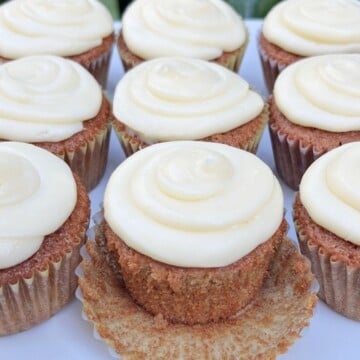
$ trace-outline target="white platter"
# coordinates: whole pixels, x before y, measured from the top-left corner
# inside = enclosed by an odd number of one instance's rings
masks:
[[[91,325],[83,320],[81,316],[81,303],[75,299],[61,311],[46,322],[22,333],[0,338],[0,359],[8,360],[27,359],[45,360],[80,359],[94,360],[99,359],[112,359],[105,344],[94,339]],[[280,356],[278,360],[345,360],[360,360],[360,348],[358,342],[360,338],[360,322],[355,322],[337,314],[319,301],[309,327],[303,333],[303,337],[297,341],[287,354]],[[261,20],[248,20],[247,23],[250,34],[250,42],[239,74],[246,79],[249,83],[263,95],[267,96],[256,47],[256,40],[261,24]],[[92,204],[92,214],[96,213],[102,200],[103,191],[108,177],[115,168],[124,158],[116,137],[112,134],[109,157],[105,176],[100,184],[90,193]],[[123,73],[117,53],[114,52],[111,65],[109,80],[108,92],[111,97],[116,84],[121,77]],[[258,156],[262,159],[275,171],[273,158],[268,134],[266,130],[259,147]],[[283,185],[285,195],[286,215],[290,225],[289,236],[294,240],[296,239],[291,218],[291,205],[295,194],[287,186]]]

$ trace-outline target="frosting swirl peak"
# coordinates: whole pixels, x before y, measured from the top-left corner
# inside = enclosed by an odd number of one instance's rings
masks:
[[[177,266],[192,267],[216,267],[228,265],[236,261],[270,238],[280,225],[283,215],[283,199],[280,185],[268,167],[255,156],[249,153],[223,144],[186,141],[177,141],[153,145],[133,155],[120,165],[112,175],[106,188],[104,202],[104,215],[107,222],[114,232],[132,248],[159,261]]]

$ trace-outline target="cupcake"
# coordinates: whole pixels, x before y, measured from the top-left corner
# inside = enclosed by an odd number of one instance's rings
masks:
[[[179,56],[197,58],[215,62],[237,72],[247,45],[248,37],[246,29],[240,16],[227,4],[221,0],[198,0],[194,1],[184,0],[136,0],[129,6],[122,19],[122,29],[116,42],[125,71],[147,60],[167,56]]]
[[[360,320],[360,234],[359,225],[360,211],[359,174],[358,165],[360,161],[360,141],[344,145],[329,152],[313,163],[304,174],[294,206],[293,216],[301,250],[311,261],[313,270],[320,284],[319,297],[336,311],[354,320]]]
[[[95,229],[97,242],[87,241],[87,249],[91,259],[82,263],[84,274],[80,276],[79,283],[83,296],[84,310],[89,320],[94,321],[100,334],[125,358],[131,354],[140,359],[145,352],[151,358],[179,358],[179,354],[196,353],[198,358],[234,358],[240,353],[245,354],[252,349],[252,354],[276,353],[281,342],[283,352],[291,344],[311,315],[316,297],[309,296],[309,267],[286,238],[287,225],[283,214],[283,197],[279,183],[268,167],[253,154],[226,145],[206,142],[177,141],[153,145],[136,153],[121,164],[112,175],[105,190],[103,218]],[[287,312],[295,302],[298,307],[290,325],[281,305],[285,297]],[[296,279],[296,287],[288,284],[286,275],[277,273],[287,267]],[[275,340],[269,346],[268,341],[274,334],[267,328],[284,324],[286,328],[276,332]],[[248,334],[253,325],[259,333],[264,326],[267,340]],[[284,289],[274,296],[276,285]],[[269,292],[264,295],[264,287],[273,289]],[[281,313],[281,322],[275,318]]]
[[[106,7],[96,0],[59,1],[47,0],[12,0],[0,6],[0,64],[5,62],[27,56],[47,54],[70,58],[83,66],[91,73],[105,89],[114,38],[112,18]]]
[[[324,55],[301,60],[289,66],[281,73],[276,81],[273,96],[269,99],[270,104],[269,127],[277,171],[286,184],[294,189],[298,188],[301,178],[305,171],[312,162],[326,152],[342,144],[360,140],[360,54],[344,54],[342,55]]]
[[[160,58],[145,62],[125,74],[116,87],[113,104],[113,112],[114,116],[113,125],[125,153],[129,155],[142,148],[155,143],[176,140],[201,140],[223,143],[244,149],[255,153],[268,117],[268,111],[260,95],[250,89],[248,83],[236,74],[217,64],[198,59],[171,57],[169,58]]]
[[[0,173],[1,183],[0,208],[0,335],[6,335],[27,329],[47,319],[58,311],[72,299],[77,285],[77,281],[74,271],[80,260],[80,248],[83,243],[89,220],[89,200],[85,190],[78,177],[73,175],[67,164],[49,152],[29,144],[14,142],[0,142]]]
[[[355,0],[286,0],[273,7],[264,20],[263,28],[259,40],[259,51],[265,79],[269,92],[271,92],[278,74],[287,66],[304,57],[336,53],[360,53],[360,2]]]
[[[105,170],[109,143],[111,110],[108,102],[104,96],[98,83],[85,69],[74,61],[54,56],[43,56],[39,55],[23,58],[6,63],[0,66],[0,139],[32,143],[52,152],[66,161],[74,172],[78,174],[88,190],[92,189],[100,180]]]

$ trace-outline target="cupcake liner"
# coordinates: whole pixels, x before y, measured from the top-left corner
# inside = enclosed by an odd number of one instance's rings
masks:
[[[257,151],[260,141],[269,117],[269,113],[268,106],[266,105],[261,115],[261,120],[258,130],[254,136],[250,140],[243,142],[241,141],[237,144],[227,142],[225,138],[223,140],[223,134],[219,134],[211,135],[205,138],[199,139],[199,141],[205,141],[223,143],[228,145],[235,146],[255,154]],[[112,121],[112,125],[116,135],[125,154],[127,158],[134,153],[150,145],[146,143],[140,139],[135,135],[131,134],[131,131],[128,131],[125,125],[119,121],[114,118]],[[237,131],[241,126],[240,127],[230,130],[224,134]]]
[[[243,358],[275,359],[277,354],[284,353],[300,335],[304,327],[308,326],[317,300],[315,293],[317,288],[308,260],[302,256],[288,239],[284,240],[269,270],[269,274],[257,299],[235,315],[222,322],[191,326],[168,323],[160,317],[151,315],[135,304],[109,267],[94,239],[99,230],[96,225],[88,233],[89,238],[86,244],[87,255],[77,270],[79,277],[79,289],[76,295],[83,304],[84,319],[90,322],[94,327],[94,335],[106,342],[112,355],[124,359],[165,358],[186,358],[190,359],[201,358],[237,358],[240,353]]]
[[[80,234],[78,244],[68,251],[61,257],[52,262],[50,262],[46,268],[41,270],[34,270],[31,277],[19,279],[15,284],[8,284],[0,286],[0,336],[7,335],[25,330],[48,319],[57,312],[71,300],[73,299],[77,284],[77,279],[75,274],[75,270],[81,260],[80,250],[84,242],[86,229],[84,227],[82,235]]]
[[[301,250],[306,257],[310,259],[312,266],[312,270],[316,277],[320,285],[319,296],[326,304],[337,312],[351,319],[360,321],[360,267],[349,266],[346,262],[339,259],[334,255],[327,253],[325,249],[308,238],[298,222],[295,220],[295,229],[297,233]]]
[[[301,179],[307,168],[318,158],[326,151],[321,152],[317,150],[312,146],[303,147],[299,140],[291,138],[286,134],[282,133],[280,129],[279,130],[274,123],[269,125],[269,130],[277,172],[284,182],[294,190],[298,189]]]

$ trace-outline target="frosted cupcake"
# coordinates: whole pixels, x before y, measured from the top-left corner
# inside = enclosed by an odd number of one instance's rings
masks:
[[[288,0],[280,3],[273,8],[265,18],[259,44],[259,49],[266,82],[269,92],[273,89],[274,83],[278,75],[285,67],[302,58],[317,55],[337,53],[360,53],[360,2],[355,0]]]
[[[358,165],[360,161],[360,142],[354,142],[342,146],[329,152],[313,163],[305,173],[300,185],[300,190],[294,205],[294,221],[300,245],[302,252],[312,261],[312,268],[320,284],[319,296],[332,308],[343,315],[356,320],[360,320],[360,232],[359,227],[360,209],[359,176]]]
[[[255,153],[268,117],[267,107],[259,94],[250,89],[249,84],[237,75],[217,64],[196,59],[171,57],[151,60],[141,64],[127,73],[120,81],[116,88],[113,103],[114,120],[113,125],[125,152],[128,155],[151,144],[159,142],[177,140],[203,140],[223,143],[244,149]]]
[[[276,81],[273,95],[270,101],[270,108],[269,125],[276,166],[280,176],[292,189],[297,189],[304,172],[313,161],[326,152],[342,144],[360,140],[360,54],[345,54],[341,55],[325,55],[301,60],[288,67],[281,73]]]
[[[83,66],[90,71],[102,86],[106,86],[107,75],[114,38],[112,18],[106,7],[96,0],[57,1],[47,0],[12,0],[0,6],[0,63],[31,55],[48,54],[70,58]]]
[[[0,336],[22,331],[47,319],[59,310],[72,299],[77,285],[77,281],[74,271],[80,260],[80,248],[83,243],[89,220],[89,200],[85,189],[77,177],[74,177],[67,164],[49,152],[29,144],[13,142],[0,142],[0,177],[1,181],[0,210]]]
[[[216,62],[236,72],[238,71],[247,43],[247,33],[241,17],[227,4],[221,0],[136,0],[129,6],[122,19],[122,29],[117,41],[119,51],[125,71],[146,60],[167,56],[180,56],[197,58]]]
[[[78,174],[88,190],[92,189],[100,180],[105,170],[108,150],[111,111],[109,103],[103,95],[100,86],[92,76],[81,66],[74,61],[54,56],[38,56],[21,58],[0,66],[0,139],[26,142],[35,144],[57,155],[66,161],[74,172]]]

